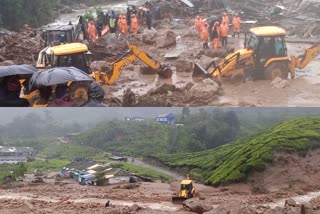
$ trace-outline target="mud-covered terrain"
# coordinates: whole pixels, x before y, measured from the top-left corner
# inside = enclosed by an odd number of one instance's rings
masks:
[[[203,213],[214,214],[226,211],[233,213],[272,213],[320,213],[320,187],[317,181],[320,179],[319,169],[319,149],[308,153],[303,157],[294,154],[282,153],[277,153],[274,157],[272,164],[268,165],[266,171],[256,173],[245,183],[240,183],[217,187],[206,186],[198,183],[194,184],[197,192],[195,198],[185,202],[185,206],[171,203],[171,197],[179,191],[180,186],[178,181],[167,183],[156,182],[152,183],[117,184],[105,186],[83,186],[70,179],[56,181],[53,177],[44,179],[44,183],[32,183],[33,175],[28,175],[23,182],[6,184],[0,187],[0,212],[5,214],[10,213],[62,213],[87,213],[153,213],[157,214],[168,213]],[[109,200],[110,206],[106,208],[105,205]],[[301,212],[302,208],[309,212]]]

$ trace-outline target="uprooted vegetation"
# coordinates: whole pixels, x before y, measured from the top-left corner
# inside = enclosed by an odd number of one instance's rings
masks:
[[[190,175],[208,184],[216,185],[245,180],[254,171],[264,170],[267,162],[272,162],[274,151],[297,152],[303,155],[310,149],[320,146],[320,117],[309,117],[291,120],[271,129],[252,136],[242,138],[233,142],[214,149],[195,153],[168,155],[159,155],[153,156],[160,162],[172,168],[183,168],[190,171]]]

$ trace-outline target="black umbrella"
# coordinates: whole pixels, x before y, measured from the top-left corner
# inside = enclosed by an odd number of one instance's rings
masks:
[[[34,73],[30,81],[30,89],[33,89],[42,87],[55,85],[60,84],[64,84],[70,82],[74,82],[87,81],[91,82],[94,81],[88,74],[74,67],[56,67],[58,68],[54,68],[43,71],[41,71]]]
[[[38,71],[35,67],[28,65],[12,65],[10,66],[0,66],[0,77],[12,76],[17,75],[21,75],[25,76],[30,75],[30,76],[36,72]]]

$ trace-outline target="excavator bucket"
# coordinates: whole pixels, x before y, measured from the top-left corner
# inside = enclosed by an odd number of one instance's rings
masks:
[[[181,204],[186,200],[188,199],[186,198],[177,196],[173,196],[172,199],[172,203],[175,204]]]
[[[172,69],[170,67],[164,66],[166,67],[163,67],[158,70],[157,71],[156,73],[162,78],[163,78],[167,79],[172,77],[173,73]]]
[[[193,70],[193,72],[192,77],[195,78],[204,78],[202,79],[209,78],[210,76],[210,75],[207,71],[207,70],[203,68],[200,64],[196,63],[194,63]]]

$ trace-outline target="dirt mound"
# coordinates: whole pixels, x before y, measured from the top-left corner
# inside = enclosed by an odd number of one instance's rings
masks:
[[[255,173],[252,178],[252,183],[254,188],[256,192],[265,193],[280,191],[294,191],[300,194],[309,191],[313,191],[316,189],[320,189],[319,178],[320,180],[320,150],[315,150],[307,153],[299,154],[278,153],[273,156],[273,161],[266,167],[265,171],[259,173]]]
[[[35,31],[30,30],[26,30],[26,31],[14,33],[7,34],[3,36],[0,36],[0,62],[10,60],[17,64],[35,64],[37,60],[39,52],[40,52],[44,43],[39,33]]]
[[[89,49],[92,53],[95,60],[103,60],[108,59],[108,61],[114,61],[116,60],[128,50],[128,46],[126,40],[116,37],[116,34],[108,34],[105,36],[100,38],[94,43],[90,43],[89,45]]]
[[[213,105],[213,102],[222,94],[222,90],[220,86],[211,79],[207,79],[195,84],[191,82],[185,83],[182,87],[177,87],[174,85],[168,84],[164,84],[159,87],[155,89],[150,90],[147,94],[141,96],[137,95],[129,89],[130,90],[125,91],[123,98],[123,107],[136,106],[154,106],[152,107],[163,106],[169,107],[176,106],[183,106],[187,105],[192,106],[202,106]]]

